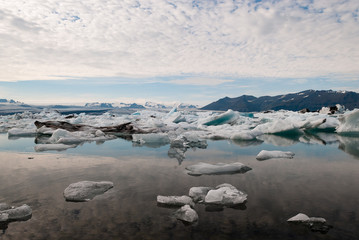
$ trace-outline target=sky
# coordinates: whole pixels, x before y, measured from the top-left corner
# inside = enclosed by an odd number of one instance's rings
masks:
[[[63,0],[14,0],[0,2],[0,97],[35,104],[103,102],[141,102],[150,101],[162,103],[184,102],[202,106],[226,96],[237,97],[244,94],[257,96],[282,94],[310,89],[323,90],[327,89],[359,91],[359,0],[250,0],[246,1],[234,0]]]

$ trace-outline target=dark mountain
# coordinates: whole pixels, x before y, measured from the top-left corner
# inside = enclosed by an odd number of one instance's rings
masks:
[[[314,90],[307,90],[297,93],[274,96],[263,96],[258,98],[253,96],[244,95],[236,98],[225,97],[202,108],[204,110],[221,110],[225,111],[229,109],[242,112],[254,112],[270,110],[288,110],[297,111],[306,108],[312,111],[320,110],[323,107],[333,106],[337,104],[344,105],[348,109],[359,108],[359,93],[347,91],[342,91],[322,90],[318,91]]]

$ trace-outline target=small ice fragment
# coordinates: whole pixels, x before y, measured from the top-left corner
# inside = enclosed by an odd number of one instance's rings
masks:
[[[298,213],[297,215],[287,220],[289,222],[307,222],[311,219],[308,216],[302,213]]]
[[[55,150],[58,151],[65,150],[70,148],[74,148],[78,145],[74,145],[56,144],[37,144],[34,148],[34,149],[36,152],[47,151]]]
[[[184,196],[164,196],[158,195],[157,197],[157,201],[159,204],[171,206],[180,206],[189,205],[193,207],[194,205],[194,203],[191,197],[183,195]]]
[[[216,189],[210,190],[207,194],[205,198],[205,203],[209,204],[213,204],[229,206],[233,206],[244,203],[247,199],[247,194],[238,190],[238,189],[233,186],[229,184],[222,184],[218,186],[217,185]]]
[[[185,168],[189,171],[187,173],[190,175],[196,176],[205,175],[214,175],[227,174],[244,173],[250,170],[251,170],[251,168],[239,162],[231,163],[227,164],[223,163],[212,164],[204,163],[200,162],[200,163],[188,166]]]
[[[280,151],[271,151],[263,150],[257,155],[256,159],[259,160],[265,160],[273,158],[293,158],[293,157],[295,154],[291,152],[287,151],[288,152]]]
[[[0,211],[0,222],[3,221],[17,221],[26,220],[32,217],[32,209],[27,205],[25,204],[21,206],[20,207],[8,209],[9,210]]]
[[[295,224],[300,224],[305,226],[309,228],[311,231],[316,232],[327,233],[332,227],[333,226],[329,225],[326,223],[326,219],[319,217],[309,217],[306,215],[302,213],[300,213],[295,216],[287,220],[287,222]]]
[[[213,189],[212,187],[191,187],[189,191],[189,195],[195,202],[204,201],[205,197],[209,191]]]
[[[198,220],[198,215],[196,211],[192,209],[189,205],[185,205],[180,208],[180,209],[175,212],[175,217],[180,220],[187,222],[192,223]]]
[[[82,182],[73,183],[68,186],[64,191],[64,196],[67,201],[81,202],[90,200],[96,196],[104,193],[110,189],[111,188],[113,188],[113,183],[108,181],[95,182],[91,181],[80,181]]]

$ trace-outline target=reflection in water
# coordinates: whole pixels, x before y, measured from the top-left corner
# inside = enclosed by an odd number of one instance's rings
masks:
[[[298,212],[304,212],[311,216],[322,216],[334,227],[325,235],[330,239],[355,240],[359,234],[359,192],[357,191],[359,170],[358,162],[334,147],[320,145],[296,144],[296,158],[283,160],[260,162],[256,161],[255,154],[241,154],[241,146],[221,141],[210,141],[205,151],[186,151],[188,161],[183,161],[181,165],[168,160],[168,148],[140,148],[132,149],[130,142],[111,141],[99,146],[84,143],[83,147],[60,153],[16,153],[0,152],[0,202],[6,202],[14,205],[27,204],[33,209],[33,217],[25,222],[11,224],[1,227],[7,231],[1,236],[1,240],[44,239],[217,239],[320,239],[321,233],[313,232],[306,228],[302,229],[288,225],[286,220]],[[196,203],[195,209],[199,216],[198,224],[194,226],[187,226],[171,218],[172,209],[160,208],[156,207],[156,196],[170,193],[174,195],[185,195],[192,186],[216,186],[222,183],[229,183],[248,193],[248,202],[237,209],[208,206]],[[71,183],[84,180],[98,181],[107,180],[114,183],[114,188],[104,195],[99,196],[87,203],[76,203],[66,202],[63,197],[63,191]],[[229,163],[239,161],[253,169],[245,174],[203,176],[195,178],[184,173],[185,167],[204,161],[213,165],[219,162]],[[341,138],[347,152],[358,152],[353,138]],[[105,153],[112,151],[115,157],[91,156],[89,151],[94,147]],[[253,149],[257,153],[259,145],[251,145],[245,149]],[[321,150],[329,148],[337,154],[329,154]],[[291,150],[289,146],[281,150]],[[125,149],[119,154],[119,148]],[[7,146],[5,141],[2,147]],[[72,150],[75,155],[69,154]]]
[[[339,149],[359,159],[359,138],[355,137],[342,136],[338,136],[339,142]]]

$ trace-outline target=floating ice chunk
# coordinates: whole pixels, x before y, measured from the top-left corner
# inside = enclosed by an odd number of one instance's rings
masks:
[[[257,136],[261,135],[261,132],[259,131],[247,130],[242,131],[237,133],[234,133],[230,138],[230,139],[235,140],[246,140],[248,141],[256,139]]]
[[[205,197],[209,191],[213,189],[212,187],[191,187],[189,191],[189,195],[193,200],[195,202],[204,201]]]
[[[197,132],[185,132],[179,136],[173,141],[171,142],[171,146],[176,147],[194,148],[195,147],[205,149],[208,145],[206,141],[207,140],[201,140],[199,137]]]
[[[180,112],[174,112],[165,116],[164,121],[167,123],[176,123],[185,122],[186,120],[182,113]]]
[[[135,134],[132,136],[133,140],[132,141],[140,145],[145,145],[151,147],[156,147],[166,145],[170,143],[170,138],[169,140],[168,134],[164,133],[150,133],[148,134]]]
[[[306,215],[302,213],[300,213],[295,216],[287,220],[287,222],[294,224],[300,224],[309,227],[311,231],[317,232],[326,233],[332,228],[332,226],[327,224],[326,221],[326,219],[319,217],[309,217]]]
[[[96,196],[104,193],[110,189],[114,186],[112,182],[106,181],[97,182],[89,181],[80,181],[82,182],[73,183],[68,186],[64,191],[64,196],[67,201],[79,202],[88,201],[92,199]]]
[[[22,137],[20,136],[24,137],[29,136],[29,137],[37,135],[36,134],[36,128],[30,128],[32,129],[24,128],[25,129],[17,128],[13,128],[9,130],[8,131],[8,136],[10,137],[15,136]]]
[[[231,163],[226,164],[226,163],[209,164],[200,162],[200,163],[188,166],[185,168],[189,171],[187,173],[190,175],[196,176],[205,175],[216,175],[227,174],[244,173],[250,170],[251,170],[251,168],[239,162]]]
[[[342,134],[346,133],[347,134],[354,133],[358,134],[359,132],[359,109],[353,109],[355,110],[346,113],[338,119],[340,123],[336,130],[337,132]]]
[[[293,131],[297,131],[299,130],[299,126],[296,124],[292,122],[287,120],[279,119],[271,122],[269,122],[262,124],[259,125],[254,128],[253,131],[260,133],[260,132],[264,134],[265,133],[269,134],[285,132]]]
[[[247,199],[247,194],[238,190],[238,189],[233,186],[229,184],[221,184],[214,189],[209,191],[208,192],[205,198],[205,203],[209,204],[213,204],[229,206],[233,206],[244,203]]]
[[[52,135],[55,130],[51,128],[45,127],[47,126],[43,126],[39,128],[36,130],[37,133],[45,135]]]
[[[287,151],[288,152],[280,151],[271,151],[263,150],[257,155],[256,159],[259,160],[265,160],[273,158],[293,158],[293,157],[295,154],[291,152]]]
[[[193,207],[194,205],[194,203],[191,197],[183,195],[184,196],[164,196],[158,195],[157,198],[157,203],[168,206],[180,206],[189,205]]]
[[[28,220],[32,215],[32,209],[27,205],[25,204],[21,206],[20,207],[8,209],[6,210],[0,211],[0,222],[15,221]]]
[[[180,209],[175,212],[175,217],[180,220],[190,223],[192,223],[198,220],[198,215],[196,211],[192,209],[189,205],[185,205],[180,208]]]
[[[34,148],[35,151],[38,152],[45,151],[49,151],[53,150],[60,151],[65,150],[70,148],[74,148],[78,145],[74,145],[56,144],[37,144]]]
[[[297,215],[287,220],[289,222],[307,222],[311,219],[308,216],[302,213],[298,213]]]
[[[233,110],[230,109],[224,113],[218,115],[212,116],[209,117],[200,121],[200,123],[207,126],[215,125],[222,125],[222,124],[234,122],[238,117],[239,115],[238,113],[233,111]]]

